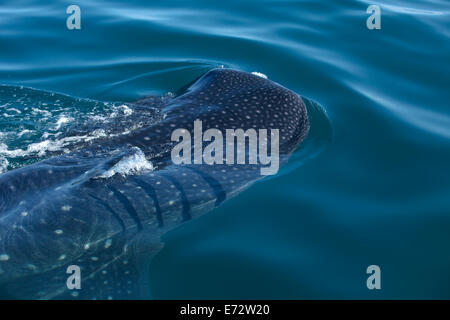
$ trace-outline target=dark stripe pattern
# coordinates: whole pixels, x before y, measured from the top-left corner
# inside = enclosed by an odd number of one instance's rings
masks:
[[[89,193],[88,194],[89,196],[95,200],[101,205],[105,207],[116,219],[122,228],[123,232],[124,232],[127,230],[123,221],[117,213],[103,200]]]
[[[163,176],[172,182],[176,189],[180,192],[181,196],[182,212],[183,221],[186,221],[191,219],[191,213],[190,204],[186,196],[186,194],[183,188],[179,182],[172,176],[169,174],[163,174]]]
[[[149,184],[145,182],[144,181],[134,177],[130,178],[147,193],[147,195],[152,198],[155,208],[155,210],[159,226],[161,228],[164,224],[162,217],[162,213],[156,193],[153,187]]]
[[[136,211],[127,197],[122,193],[118,190],[111,186],[107,186],[114,194],[119,201],[120,201],[131,217],[135,222],[138,228],[138,230],[142,230],[143,228],[142,224]]]
[[[215,207],[217,207],[223,202],[226,200],[226,193],[223,189],[222,185],[214,178],[210,175],[206,173],[199,170],[195,169],[192,167],[185,167],[187,168],[201,176],[204,180],[213,190],[215,194],[216,198]]]

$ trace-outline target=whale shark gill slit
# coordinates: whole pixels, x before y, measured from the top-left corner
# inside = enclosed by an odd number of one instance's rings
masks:
[[[164,225],[164,221],[163,221],[161,208],[155,191],[153,187],[147,183],[142,180],[135,177],[131,177],[131,181],[132,180],[145,191],[148,196],[153,200],[155,210],[158,222],[158,226],[161,227]]]
[[[189,167],[187,166],[186,168],[196,173],[201,176],[204,180],[213,190],[216,197],[215,207],[217,207],[223,202],[226,200],[226,193],[223,188],[219,181],[214,178],[210,175],[206,173],[196,169],[191,166]]]
[[[129,200],[123,193],[111,186],[108,186],[108,189],[112,191],[116,197],[126,210],[135,222],[137,226],[139,231],[143,229],[143,227],[140,219],[136,210],[133,206]]]
[[[126,230],[125,224],[118,214],[103,200],[95,196],[90,193],[88,193],[89,196],[95,200],[101,205],[107,209],[116,219],[121,227],[123,232],[127,231]]]
[[[167,173],[164,173],[163,176],[173,183],[176,189],[180,192],[181,196],[182,213],[183,221],[187,221],[191,219],[191,211],[190,204],[188,200],[184,189],[180,183],[171,175]]]

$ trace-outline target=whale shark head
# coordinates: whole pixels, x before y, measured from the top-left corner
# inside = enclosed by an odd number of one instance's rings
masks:
[[[158,122],[123,135],[111,136],[99,143],[88,143],[67,154],[61,155],[0,175],[0,285],[13,296],[21,298],[53,298],[108,299],[147,298],[149,294],[148,276],[148,264],[152,256],[162,247],[161,236],[169,230],[214,208],[263,177],[261,169],[268,165],[260,154],[264,148],[267,161],[268,149],[276,150],[280,165],[285,164],[292,153],[307,135],[309,126],[306,108],[300,96],[278,84],[253,74],[229,69],[214,69],[202,76],[178,96],[166,101],[157,107],[163,115]],[[81,288],[68,287],[68,271],[72,265],[80,269]],[[143,99],[129,107],[154,107],[154,99]]]

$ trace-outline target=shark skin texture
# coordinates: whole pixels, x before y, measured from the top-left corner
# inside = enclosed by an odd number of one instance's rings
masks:
[[[162,247],[161,236],[168,231],[213,209],[264,177],[260,171],[262,164],[173,164],[171,152],[176,142],[170,140],[173,129],[184,128],[194,137],[194,120],[202,120],[203,130],[214,128],[224,132],[228,129],[279,129],[279,164],[283,166],[308,134],[309,124],[306,108],[300,96],[276,83],[253,74],[229,69],[213,69],[202,76],[182,93],[158,106],[165,116],[159,122],[124,135],[112,137],[99,144],[90,144],[66,154],[53,157],[0,175],[0,290],[13,298],[26,299],[150,299],[149,264],[152,258]],[[137,156],[151,164],[151,168],[129,174],[107,174],[124,160]],[[81,268],[81,290],[69,290],[65,282],[70,275],[66,271],[71,264]],[[139,106],[154,105],[153,98],[138,101]]]

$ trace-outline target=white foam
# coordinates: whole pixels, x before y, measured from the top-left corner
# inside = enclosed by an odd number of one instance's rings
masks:
[[[19,110],[15,108],[8,108],[7,111],[12,111],[18,113],[16,114],[20,114],[23,113]]]
[[[94,116],[90,116],[90,119],[97,122],[103,122],[107,121],[107,118],[103,116],[99,115],[92,115]]]
[[[7,170],[7,166],[8,168],[9,163],[7,159],[1,156],[0,157],[0,174],[6,172]]]
[[[113,107],[113,111],[110,116],[112,118],[114,118],[122,114],[126,116],[129,116],[133,114],[133,110],[126,105],[119,105],[121,106],[117,106]]]
[[[42,110],[38,108],[33,107],[32,110],[33,112],[31,113],[35,115],[39,113],[40,113],[47,117],[50,117],[52,115],[49,111],[45,110]]]
[[[268,78],[265,74],[258,72],[251,72],[252,74],[260,77],[265,79],[269,79]]]
[[[146,159],[144,154],[140,148],[134,147],[133,150],[134,153],[123,158],[110,169],[105,172],[97,178],[109,178],[117,174],[119,174],[123,176],[132,175],[143,173],[148,171],[152,171],[154,169],[152,163]]]
[[[20,149],[8,150],[8,147],[4,143],[0,143],[0,160],[3,155],[3,157],[16,158],[23,157],[31,155],[37,155],[43,157],[48,152],[64,151],[65,147],[78,142],[88,142],[100,138],[108,136],[103,129],[98,129],[86,135],[66,137],[58,140],[51,140],[49,139],[39,142],[28,145],[26,150]],[[50,134],[46,133],[44,136],[46,139]]]
[[[18,138],[20,138],[24,135],[28,133],[29,133],[33,132],[27,129],[26,129],[24,130],[23,130],[17,134]]]
[[[73,118],[64,116],[63,114],[57,121],[56,125],[55,130],[59,130],[60,129],[62,125],[69,123],[74,120]]]
[[[133,110],[127,106],[125,105],[122,106],[124,114],[127,116],[131,115],[133,112]]]
[[[15,150],[8,150],[7,146],[4,143],[0,143],[0,156],[6,157],[10,157],[12,158],[17,157],[24,156],[24,151],[19,149]]]

